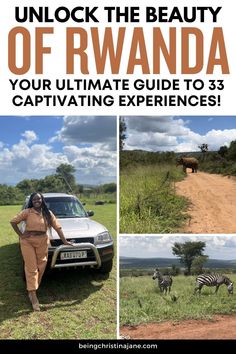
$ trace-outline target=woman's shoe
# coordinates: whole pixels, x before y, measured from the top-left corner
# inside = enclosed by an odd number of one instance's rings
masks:
[[[29,291],[28,294],[30,300],[32,305],[33,310],[36,311],[40,311],[40,305],[36,295],[36,292],[34,291]]]

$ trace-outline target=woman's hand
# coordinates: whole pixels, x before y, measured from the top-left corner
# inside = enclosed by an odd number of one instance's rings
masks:
[[[75,245],[71,242],[66,240],[62,242],[65,244],[63,245],[73,246]]]
[[[57,232],[64,245],[73,246],[74,246],[73,243],[72,243],[69,241],[67,241],[62,230],[63,229],[58,229]]]
[[[22,237],[23,238],[27,238],[31,236],[31,233],[30,232],[25,230],[22,234],[21,238]]]

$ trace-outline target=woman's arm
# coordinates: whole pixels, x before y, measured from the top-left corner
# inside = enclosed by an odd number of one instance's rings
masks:
[[[66,240],[66,239],[62,230],[61,226],[59,222],[53,213],[50,211],[51,216],[51,220],[52,226],[57,233],[64,244],[67,245],[73,246],[73,243],[70,242]]]
[[[15,232],[17,233],[20,238],[21,236],[22,238],[23,234],[20,230],[17,224],[17,223],[11,221],[10,223]]]
[[[68,245],[73,246],[73,243],[72,243],[68,241],[67,241],[61,228],[56,230],[60,238],[65,245]]]
[[[23,233],[22,233],[18,226],[19,223],[23,221],[26,222],[27,218],[29,214],[30,209],[24,209],[10,220],[10,223],[15,232],[17,233],[19,237],[21,237],[25,234]]]

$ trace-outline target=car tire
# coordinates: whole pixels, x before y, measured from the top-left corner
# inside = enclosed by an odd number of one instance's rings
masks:
[[[113,265],[113,261],[111,260],[108,261],[103,263],[102,264],[100,268],[98,268],[98,272],[103,274],[110,273],[112,269]]]

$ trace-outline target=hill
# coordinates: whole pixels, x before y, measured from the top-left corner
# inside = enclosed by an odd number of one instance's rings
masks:
[[[123,269],[133,268],[142,269],[152,268],[159,267],[172,267],[172,265],[179,267],[183,266],[177,258],[144,258],[120,257],[120,268]],[[207,259],[209,260],[205,263],[204,267],[211,268],[236,268],[236,260],[229,260],[211,259]]]

